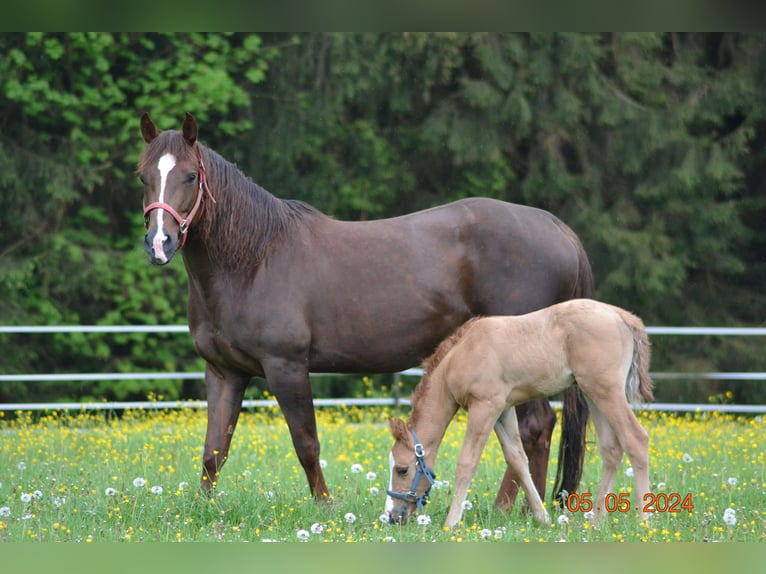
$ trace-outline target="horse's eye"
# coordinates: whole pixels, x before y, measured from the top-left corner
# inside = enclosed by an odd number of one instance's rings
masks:
[[[400,467],[396,469],[396,471],[398,475],[403,477],[407,475],[408,471],[408,468],[406,467]]]
[[[146,180],[143,174],[139,174],[138,177],[142,184],[145,185],[146,185]]]
[[[189,173],[187,176],[187,183],[192,183],[195,181],[196,177],[196,173]]]

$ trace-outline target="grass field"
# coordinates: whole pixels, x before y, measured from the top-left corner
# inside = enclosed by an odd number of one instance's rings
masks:
[[[296,542],[439,541],[491,543],[501,541],[533,542],[560,541],[760,541],[766,538],[766,424],[761,417],[737,417],[713,413],[682,416],[645,412],[639,416],[650,435],[650,474],[658,510],[647,521],[640,521],[634,511],[612,511],[602,523],[593,523],[583,511],[564,511],[545,502],[553,520],[551,526],[538,526],[516,506],[508,516],[493,510],[493,501],[505,466],[496,440],[492,437],[470,491],[463,524],[450,532],[441,528],[451,499],[450,485],[465,423],[462,413],[449,428],[434,468],[441,482],[419,520],[400,527],[380,520],[388,478],[388,452],[392,443],[386,423],[390,409],[349,407],[318,410],[318,419],[326,477],[333,496],[329,504],[318,503],[309,497],[307,484],[291,445],[287,430],[278,409],[243,413],[234,437],[232,451],[213,497],[202,495],[197,489],[206,416],[205,410],[181,409],[158,412],[130,412],[121,417],[90,414],[51,413],[35,420],[29,415],[0,420],[0,541],[160,541],[277,541]],[[579,500],[596,490],[600,468],[593,430]],[[625,460],[615,486],[615,498],[632,490],[629,461]],[[558,429],[552,451],[557,452]],[[549,475],[554,473],[555,454]]]

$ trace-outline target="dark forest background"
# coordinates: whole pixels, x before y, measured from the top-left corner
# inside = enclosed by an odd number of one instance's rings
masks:
[[[186,110],[196,115],[202,140],[280,198],[299,198],[340,219],[371,219],[396,215],[469,196],[488,196],[549,209],[572,226],[584,242],[594,269],[598,298],[639,313],[647,325],[763,326],[766,310],[766,35],[751,33],[522,34],[481,33],[292,34],[0,33],[0,325],[185,324],[187,280],[180,257],[165,269],[149,265],[143,250],[142,190],[133,173],[144,144],[137,127],[140,114],[147,110],[162,129],[178,128]],[[187,335],[0,335],[0,373],[189,371],[203,369]],[[763,337],[654,337],[653,371],[766,371]],[[0,383],[0,401],[141,399],[152,393],[170,398],[201,392],[175,381],[81,383]],[[659,400],[766,402],[765,383],[690,380],[658,384]],[[317,394],[350,394],[358,378],[348,384],[330,379],[317,385]]]

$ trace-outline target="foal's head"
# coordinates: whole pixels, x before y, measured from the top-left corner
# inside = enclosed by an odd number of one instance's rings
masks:
[[[147,230],[144,247],[152,263],[163,265],[169,262],[175,253],[184,243],[188,229],[199,216],[204,191],[206,187],[205,174],[197,139],[197,125],[193,117],[187,113],[180,131],[160,131],[145,112],[140,123],[142,136],[148,145],[143,153],[138,169],[138,175],[144,186],[144,212]]]
[[[389,422],[390,428],[395,440],[390,456],[390,480],[385,510],[390,522],[405,524],[408,518],[427,503],[430,490],[435,478],[434,474],[425,464],[423,446],[417,443],[416,436],[403,420],[391,418]]]

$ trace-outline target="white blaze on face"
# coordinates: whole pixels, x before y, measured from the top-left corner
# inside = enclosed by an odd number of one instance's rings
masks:
[[[394,468],[394,459],[392,453],[389,453],[389,484],[388,491],[392,490],[392,483]],[[385,506],[385,514],[388,515],[393,509],[394,502],[392,497],[389,495],[387,495]]]
[[[155,257],[163,263],[167,262],[167,258],[164,252],[163,244],[167,237],[164,232],[163,218],[165,210],[161,208],[156,209],[157,225],[157,229],[152,242]],[[167,153],[160,158],[158,164],[158,168],[160,172],[160,190],[158,202],[165,203],[165,189],[168,175],[176,164],[176,159],[174,155]]]

